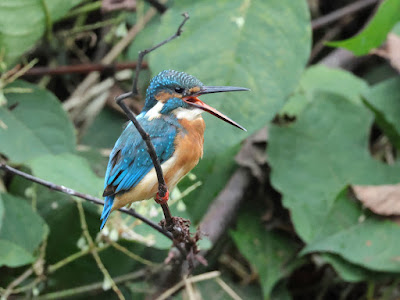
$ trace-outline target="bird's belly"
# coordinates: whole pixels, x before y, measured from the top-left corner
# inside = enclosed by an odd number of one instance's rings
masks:
[[[156,173],[153,167],[150,172],[146,174],[142,180],[133,188],[128,191],[121,193],[117,194],[114,201],[112,210],[116,210],[130,203],[134,202],[148,199],[153,198],[156,194],[158,190],[158,181]],[[173,155],[172,157],[163,164],[162,165],[163,175],[171,168],[171,165],[175,163],[175,159]]]
[[[191,125],[201,128],[197,131],[193,130],[187,130],[193,134],[182,135],[177,137],[175,141],[175,152],[170,158],[161,165],[165,180],[167,185],[170,190],[174,188],[179,181],[192,169],[196,166],[203,153],[203,144],[204,140],[203,136],[204,130],[204,122],[202,119],[191,123]],[[136,186],[130,190],[116,195],[113,205],[112,210],[118,209],[130,203],[155,197],[158,190],[158,179],[154,168],[153,167]]]

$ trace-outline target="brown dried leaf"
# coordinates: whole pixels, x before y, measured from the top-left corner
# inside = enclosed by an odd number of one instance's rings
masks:
[[[389,60],[393,68],[397,69],[396,70],[400,71],[400,37],[397,35],[392,33],[388,33],[386,44],[380,48],[372,50],[371,53],[380,56]]]
[[[366,186],[357,186],[359,185],[352,186],[353,191],[356,197],[368,208],[375,213],[381,215],[387,216],[396,215],[400,215],[400,183],[395,185],[388,185]]]

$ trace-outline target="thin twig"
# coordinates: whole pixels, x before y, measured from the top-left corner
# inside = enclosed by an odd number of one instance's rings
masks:
[[[164,300],[168,298],[178,291],[179,290],[185,285],[185,282],[192,283],[203,281],[215,278],[220,276],[221,273],[218,271],[213,271],[211,272],[205,273],[195,276],[186,278],[181,281],[166,291],[158,297],[157,296],[156,300]]]
[[[138,95],[138,91],[137,84],[142,62],[145,55],[155,50],[181,35],[183,26],[189,18],[189,15],[186,13],[181,14],[184,18],[177,30],[175,34],[160,43],[156,45],[151,48],[141,51],[138,56],[135,78],[134,76],[132,91],[128,93],[123,94],[119,96],[115,99],[117,103],[122,109],[128,117],[132,122],[140,134],[142,138],[145,142],[147,147],[147,150],[151,158],[157,175],[158,183],[158,195],[161,197],[165,197],[168,192],[168,188],[165,181],[162,170],[161,165],[152,142],[150,136],[143,128],[137,120],[135,116],[131,110],[126,106],[123,100],[130,97]],[[166,222],[168,228],[173,228],[173,220],[167,204],[161,204],[165,218]]]
[[[70,188],[52,183],[53,182],[46,181],[11,167],[3,163],[0,163],[0,168],[6,171],[11,173],[22,177],[33,182],[40,184],[52,190],[58,191],[66,194],[80,198],[86,200],[95,204],[104,206],[104,201],[93,196],[81,193],[74,190]],[[142,221],[164,235],[171,240],[173,240],[173,235],[169,232],[164,230],[162,227],[138,213],[132,209],[121,208],[119,211],[134,217]]]
[[[237,300],[242,300],[242,298],[238,295],[237,294],[228,284],[219,277],[218,277],[214,279],[220,286],[232,299]]]
[[[327,42],[332,40],[333,39],[342,31],[343,27],[349,24],[352,19],[351,17],[346,17],[348,18],[343,18],[339,23],[338,25],[326,30],[326,31],[320,40],[315,43],[311,52],[309,59],[309,64],[313,63],[312,62],[317,56],[325,47]]]
[[[1,298],[2,299],[7,299],[9,295],[11,295],[13,292],[14,287],[18,286],[21,283],[33,273],[33,267],[30,267],[18,277],[9,284],[5,290]]]
[[[327,25],[340,19],[345,16],[349,15],[367,8],[377,3],[380,0],[360,0],[356,2],[355,2],[326,15],[323,16],[316,19],[311,22],[312,30],[315,30]]]
[[[108,282],[110,282],[111,286],[113,290],[120,300],[125,300],[124,296],[114,281],[106,268],[101,260],[96,248],[96,246],[88,230],[87,224],[82,203],[79,200],[77,203],[80,219],[82,231],[89,245],[91,252],[96,263],[99,269],[103,274],[103,275]]]
[[[113,247],[126,255],[136,261],[148,266],[156,266],[157,264],[153,262],[143,258],[140,256],[130,251],[125,247],[121,245],[116,242],[109,240],[108,241],[111,245]]]
[[[63,290],[42,295],[35,299],[38,300],[51,299],[61,299],[67,297],[71,297],[71,296],[85,293],[97,290],[101,290],[104,282],[98,282],[92,284],[81,286],[74,288]],[[114,278],[114,282],[117,284],[122,283],[128,281],[137,280],[144,277],[148,274],[148,270],[144,269],[136,272],[119,276]]]
[[[22,77],[36,76],[53,75],[61,75],[75,73],[81,74],[88,73],[96,71],[106,73],[111,72],[113,73],[120,70],[129,69],[135,69],[138,63],[134,62],[121,62],[123,63],[110,64],[92,63],[88,63],[73,65],[58,66],[53,68],[49,67],[36,67],[32,68],[23,74]],[[148,64],[144,61],[141,66],[142,69],[148,69]]]
[[[189,281],[187,276],[186,275],[184,279],[185,289],[189,300],[197,300],[197,296],[196,298],[194,290],[192,283]]]
[[[155,9],[150,8],[143,17],[139,19],[135,25],[129,30],[126,36],[122,39],[102,58],[101,63],[104,64],[111,64],[120,54],[132,41],[137,35],[144,27],[157,13]],[[80,83],[68,100],[63,103],[64,109],[69,110],[75,108],[79,111],[84,104],[80,99],[92,85],[96,83],[100,77],[100,74],[97,72],[92,72]]]
[[[132,91],[132,95],[134,96],[138,94],[138,87],[137,89],[139,74],[141,70],[141,65],[143,60],[146,55],[153,51],[157,49],[181,35],[183,27],[189,18],[189,16],[187,12],[186,12],[181,15],[185,18],[184,19],[179,26],[175,34],[151,48],[147,49],[144,50],[139,52],[138,60],[137,61],[136,72],[133,83]]]
[[[78,259],[83,256],[88,255],[86,254],[90,253],[90,249],[89,248],[80,251],[68,256],[67,257],[48,267],[47,272],[49,274],[53,273],[62,267]],[[98,252],[102,251],[111,246],[109,244],[97,249]]]
[[[49,266],[46,273],[47,275],[55,272],[62,267],[72,262],[81,257],[90,253],[90,249],[89,248],[85,250],[82,250],[67,257],[54,264]],[[39,277],[27,284],[18,288],[14,289],[11,294],[19,294],[31,289],[36,286],[41,282],[45,280],[46,278],[45,276],[41,276]],[[103,247],[99,248],[96,248],[98,252],[102,251],[110,247],[109,243]]]

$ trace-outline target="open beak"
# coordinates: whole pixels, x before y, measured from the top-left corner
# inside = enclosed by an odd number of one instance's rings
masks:
[[[246,129],[231,119],[212,107],[201,101],[197,96],[205,94],[225,92],[240,91],[249,91],[249,89],[240,87],[222,86],[202,86],[200,91],[188,96],[182,98],[185,102],[195,107],[203,110],[215,116],[236,127],[245,131],[247,131]]]

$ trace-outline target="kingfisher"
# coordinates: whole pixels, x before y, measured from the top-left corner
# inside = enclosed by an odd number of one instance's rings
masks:
[[[205,111],[236,127],[246,131],[242,126],[202,101],[197,97],[204,94],[235,91],[248,91],[249,89],[241,87],[221,86],[206,86],[192,75],[172,70],[164,70],[154,77],[147,88],[145,104],[137,119],[145,131],[149,134],[160,162],[161,166],[168,189],[173,189],[180,180],[192,169],[196,166],[203,153],[205,123],[200,114]],[[105,176],[104,191],[105,203],[101,217],[102,223],[100,229],[103,228],[111,212],[136,201],[154,198],[157,203],[162,204],[168,200],[168,194],[162,198],[158,194],[158,180],[152,160],[147,151],[146,144],[133,124],[129,122],[119,138],[111,152]]]

